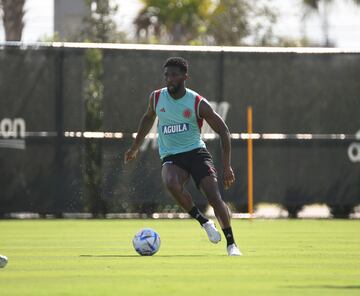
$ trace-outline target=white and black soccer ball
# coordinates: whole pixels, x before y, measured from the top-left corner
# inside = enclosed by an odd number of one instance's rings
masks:
[[[161,243],[159,234],[157,232],[150,228],[143,228],[145,229],[141,229],[138,233],[136,233],[133,239],[133,245],[136,252],[143,256],[149,256],[153,255],[159,250],[160,246]]]
[[[8,262],[8,258],[6,256],[0,255],[0,268],[4,268]]]

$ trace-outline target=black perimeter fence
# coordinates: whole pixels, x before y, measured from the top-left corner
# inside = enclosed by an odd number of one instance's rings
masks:
[[[233,136],[232,164],[237,181],[229,191],[221,190],[223,197],[237,211],[242,212],[247,210],[247,182],[246,107],[253,106],[254,168],[254,203],[281,203],[292,215],[305,204],[324,203],[331,207],[335,215],[348,214],[354,206],[360,204],[360,51],[342,51],[334,49],[303,49],[206,47],[76,44],[2,44],[0,53],[0,215],[15,212],[31,212],[60,215],[65,212],[85,212],[87,200],[84,188],[84,144],[88,140],[100,143],[102,153],[99,197],[105,206],[104,211],[108,213],[138,212],[143,213],[181,211],[165,190],[161,182],[161,168],[155,139],[146,140],[138,160],[124,167],[123,154],[131,144],[140,119],[146,108],[150,92],[163,86],[163,62],[170,56],[184,56],[190,63],[190,79],[186,85],[208,99],[226,122]],[[101,49],[103,73],[101,81],[104,93],[102,104],[103,130],[97,133],[85,130],[84,88],[85,82],[85,50],[94,47]],[[221,152],[219,140],[205,127],[206,143],[221,173]],[[205,208],[207,203],[191,182],[189,189],[200,208]]]

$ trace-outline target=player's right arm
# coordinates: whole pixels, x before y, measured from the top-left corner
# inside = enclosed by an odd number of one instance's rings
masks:
[[[126,152],[124,156],[124,162],[125,164],[130,161],[135,159],[137,155],[139,149],[144,139],[149,132],[153,125],[156,118],[156,113],[154,109],[154,91],[150,96],[149,104],[147,110],[143,116],[142,117],[140,121],[137,133],[137,135],[132,145]]]

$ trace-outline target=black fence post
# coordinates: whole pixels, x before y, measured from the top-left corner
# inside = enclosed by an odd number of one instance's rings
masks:
[[[217,90],[215,94],[215,100],[219,107],[220,102],[224,100],[224,52],[222,49],[218,54],[217,77]],[[220,137],[216,142],[217,145],[214,151],[215,151],[214,156],[213,154],[214,159],[219,165],[218,169],[220,169],[219,174],[218,182],[220,191],[223,196],[224,192],[224,188],[222,180],[223,167],[222,156],[222,150],[221,146]]]
[[[224,58],[224,52],[222,49],[219,53],[218,63],[217,80],[218,84],[217,86],[217,90],[216,97],[215,98],[218,103],[224,100]]]
[[[63,148],[64,142],[64,105],[63,101],[64,73],[64,49],[60,48],[55,57],[55,96],[56,100],[55,105],[55,127],[56,131],[55,148],[55,161],[54,166],[55,174],[54,172],[55,180],[54,184],[55,186],[53,209],[52,210],[56,217],[61,217],[64,209],[64,203],[63,205],[64,195],[63,197],[64,191],[64,157],[65,157]]]

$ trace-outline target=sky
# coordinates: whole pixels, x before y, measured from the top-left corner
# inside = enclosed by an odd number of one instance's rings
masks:
[[[302,8],[299,0],[262,0],[269,3],[279,11],[280,16],[274,30],[275,34],[285,37],[296,39],[302,38],[304,30],[308,38],[319,43],[322,41],[321,24],[319,17],[315,14],[309,16],[306,21],[305,25],[301,25]],[[329,13],[330,33],[330,40],[334,43],[336,47],[347,48],[360,48],[360,8],[355,5],[349,0],[335,0],[334,4],[328,8]],[[25,27],[23,33],[23,42],[34,42],[44,38],[46,36],[52,36],[54,28],[53,21],[54,0],[26,0]],[[113,0],[119,4],[119,10],[115,18],[120,30],[132,33],[132,22],[135,15],[141,7],[140,0]],[[4,31],[2,23],[0,21],[0,41],[4,41]]]

